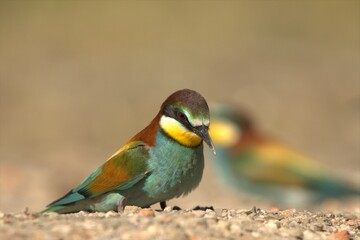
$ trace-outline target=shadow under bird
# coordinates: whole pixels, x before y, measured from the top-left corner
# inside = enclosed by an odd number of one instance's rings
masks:
[[[206,100],[196,91],[185,89],[176,92],[169,96],[162,105],[159,112],[147,127],[134,136],[129,142],[122,147],[101,166],[88,176],[84,181],[61,198],[49,204],[47,209],[43,210],[42,213],[49,212],[67,213],[81,211],[106,211],[113,210],[122,211],[126,205],[133,205],[141,207],[146,207],[159,202],[162,208],[165,208],[167,200],[187,194],[197,187],[202,177],[204,167],[203,142],[204,140],[215,153],[211,139],[208,132],[210,122],[209,109]]]
[[[247,115],[234,106],[229,104],[216,104],[211,107],[212,126],[211,124],[210,135],[213,140],[217,150],[217,155],[213,157],[214,168],[221,176],[225,183],[239,190],[271,200],[282,206],[291,207],[300,207],[315,203],[330,198],[338,198],[351,195],[355,195],[359,196],[360,190],[353,187],[342,181],[320,164],[304,156],[271,138],[264,135],[255,128]]]

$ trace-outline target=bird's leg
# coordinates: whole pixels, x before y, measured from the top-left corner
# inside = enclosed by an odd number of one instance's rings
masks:
[[[118,213],[122,213],[124,210],[124,201],[127,199],[124,197],[122,197],[119,201],[118,203],[117,210]]]
[[[166,201],[162,201],[161,203],[160,201],[160,206],[163,211],[167,206]]]

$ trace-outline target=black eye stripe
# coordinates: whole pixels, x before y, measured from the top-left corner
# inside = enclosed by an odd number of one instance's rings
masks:
[[[192,129],[194,128],[188,119],[185,113],[183,112],[179,109],[174,109],[174,114],[177,120],[178,118],[179,122],[183,124],[188,130],[193,131]]]
[[[209,127],[205,125],[201,125],[203,126],[199,126],[193,127],[198,130],[203,130],[201,129],[206,128],[208,131]]]
[[[188,121],[188,119],[185,113],[181,111],[182,110],[176,108],[175,110],[174,108],[174,115],[179,119]]]
[[[164,115],[172,118],[175,119],[185,126],[188,130],[193,131],[194,128],[188,119],[186,115],[181,109],[169,106],[166,106],[164,109],[163,113]]]
[[[181,111],[177,111],[176,114],[179,119],[181,119],[186,120],[184,119],[188,120],[187,119],[186,115],[182,112]]]

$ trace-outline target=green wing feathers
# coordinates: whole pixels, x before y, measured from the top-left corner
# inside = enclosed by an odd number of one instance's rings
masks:
[[[49,204],[43,212],[49,212],[56,211],[66,206],[89,198],[93,198],[100,195],[114,191],[120,192],[133,186],[148,174],[146,170],[148,157],[149,157],[148,148],[142,141],[135,141],[127,144],[123,147],[101,166],[87,177],[83,182],[59,199]]]

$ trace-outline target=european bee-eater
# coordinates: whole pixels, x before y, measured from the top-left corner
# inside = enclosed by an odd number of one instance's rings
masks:
[[[184,89],[176,92],[169,96],[162,105],[159,112],[147,127],[134,136],[130,141],[113,154],[106,162],[93,172],[79,185],[59,199],[49,204],[43,212],[50,212],[67,213],[81,211],[105,211],[114,210],[121,211],[127,205],[133,205],[141,207],[146,207],[159,202],[164,209],[167,200],[187,194],[197,187],[201,180],[204,167],[203,142],[204,140],[215,153],[213,144],[208,132],[210,121],[209,109],[206,100],[198,93],[192,90]]]
[[[244,112],[233,106],[228,104],[218,104],[210,107],[212,120],[212,125],[210,131],[210,135],[217,149],[217,153],[212,162],[215,163],[215,168],[220,174],[226,183],[240,190],[260,196],[264,197],[286,207],[299,207],[318,202],[327,198],[336,198],[349,195],[359,195],[360,191],[342,181],[320,164],[302,155],[271,138],[264,135],[257,130],[248,116]]]

